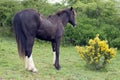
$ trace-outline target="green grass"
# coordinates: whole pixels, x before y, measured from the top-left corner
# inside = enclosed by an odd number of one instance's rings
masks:
[[[38,73],[33,73],[25,70],[24,65],[24,60],[20,59],[17,53],[17,48],[16,43],[14,38],[2,37],[0,37],[0,80],[119,80],[120,78],[120,51],[118,51],[117,56],[113,59],[112,60],[111,64],[109,64],[105,70],[95,71],[91,70],[86,67],[85,68],[85,63],[79,56],[74,46],[70,46],[66,47],[61,46],[60,53],[60,62],[62,69],[58,71],[54,68],[52,63],[53,61],[53,57],[51,48],[51,44],[47,42],[48,43],[41,43],[36,41],[33,50],[33,58],[36,66],[38,70]]]

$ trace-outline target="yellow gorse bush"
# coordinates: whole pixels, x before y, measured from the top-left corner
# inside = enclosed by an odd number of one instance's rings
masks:
[[[88,43],[89,45],[84,47],[76,46],[76,48],[81,58],[87,62],[85,63],[95,66],[95,68],[99,68],[97,69],[104,67],[105,67],[106,64],[111,62],[109,61],[114,57],[116,56],[116,50],[118,49],[113,48],[109,48],[109,45],[108,45],[106,40],[100,40],[99,35],[98,33],[94,39],[90,39]]]

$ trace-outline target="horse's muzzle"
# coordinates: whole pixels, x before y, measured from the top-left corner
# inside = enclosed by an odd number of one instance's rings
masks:
[[[77,23],[73,24],[73,27],[76,27],[77,24],[75,24]]]

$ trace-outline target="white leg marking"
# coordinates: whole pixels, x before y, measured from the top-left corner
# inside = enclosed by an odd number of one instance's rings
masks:
[[[32,56],[32,54],[28,59],[28,70],[30,70],[34,72],[37,72],[37,70],[34,64],[34,62]]]
[[[53,64],[55,64],[56,56],[56,52],[53,52]]]
[[[28,57],[26,55],[25,60],[25,68],[28,69]]]

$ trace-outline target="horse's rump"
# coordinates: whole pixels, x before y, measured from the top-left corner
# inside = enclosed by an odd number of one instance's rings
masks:
[[[26,9],[28,10],[24,10],[20,12],[19,12],[15,15],[13,20],[14,30],[16,38],[16,40],[18,48],[18,52],[21,57],[24,57],[27,53],[26,54],[27,47],[26,46],[27,40],[28,40],[35,37],[35,36],[37,32],[37,30],[40,24],[40,21],[39,14],[35,11],[31,9]]]

